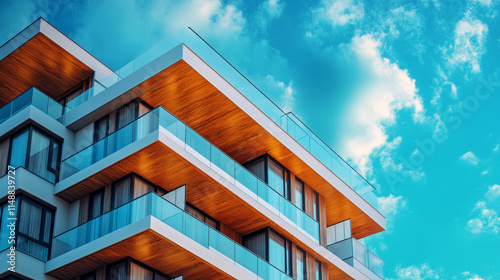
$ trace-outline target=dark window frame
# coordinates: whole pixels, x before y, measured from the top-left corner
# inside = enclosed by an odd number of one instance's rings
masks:
[[[241,244],[246,248],[251,251],[251,250],[243,245],[246,238],[252,237],[264,233],[265,235],[266,248],[265,253],[266,255],[264,259],[269,263],[269,255],[270,247],[269,249],[270,232],[271,232],[284,240],[285,256],[284,255],[285,263],[285,271],[283,271],[279,268],[271,264],[272,266],[286,274],[293,277],[293,269],[292,246],[292,242],[272,228],[270,227],[265,227],[246,235],[242,236],[242,240]],[[257,254],[252,251],[256,256]]]
[[[302,254],[303,258],[303,272],[302,270],[303,278],[305,280],[307,280],[307,258],[306,251],[302,249],[298,246],[296,244],[296,254],[299,254],[299,251]],[[296,272],[299,273],[299,271]]]
[[[277,165],[283,169],[283,177],[284,181],[283,192],[284,195],[282,195],[278,192],[281,196],[290,201],[291,201],[291,172],[283,165],[275,159],[268,154],[266,153],[251,160],[242,164],[249,172],[253,174],[246,166],[256,163],[257,161],[264,160],[265,181],[264,179],[263,181],[267,184],[269,184],[269,162],[270,160]]]
[[[107,137],[110,133],[109,127],[110,127],[109,119],[109,114],[101,118],[94,122],[94,134],[93,141],[94,144]],[[97,128],[98,128],[100,123],[102,122],[105,121],[106,123],[106,132],[104,137],[100,139],[98,139]]]
[[[42,209],[41,219],[40,223],[39,238],[38,240],[27,235],[19,231],[20,222],[16,222],[15,230],[16,234],[14,241],[15,247],[20,250],[24,252],[24,250],[18,248],[18,237],[20,236],[28,240],[38,244],[47,248],[47,260],[41,260],[45,262],[51,259],[51,255],[52,243],[54,228],[56,208],[49,204],[40,200],[25,192],[23,191],[18,193],[16,200],[17,200],[16,213],[16,220],[19,221],[21,217],[20,217],[22,208],[24,203],[27,203]],[[49,242],[42,241],[45,233],[45,223],[47,212],[50,212],[52,215],[51,223],[49,229]],[[3,210],[4,205],[8,203],[7,199],[0,201],[0,210]],[[4,214],[3,211],[0,211],[0,220],[2,219]],[[25,253],[35,258],[38,257],[33,256],[27,252]]]
[[[127,274],[127,279],[131,278],[130,277],[131,263],[133,263],[142,267],[147,270],[151,271],[153,274],[153,279],[155,279],[157,275],[161,276],[168,279],[172,279],[171,277],[138,261],[134,259],[131,257],[127,257],[112,263],[106,265],[106,279],[110,279],[111,275],[110,274],[110,267],[111,267],[125,263]]]
[[[206,218],[208,218],[216,222],[216,228],[214,228],[218,231],[220,231],[220,221],[219,221],[206,213],[190,203],[186,201],[185,204],[187,206],[193,208],[199,212],[203,214],[204,218],[203,216],[204,220],[202,222],[206,224],[208,226],[212,228],[211,226],[206,223]],[[199,220],[198,218],[194,216],[187,212],[187,208],[185,211],[185,212],[190,215]]]
[[[115,186],[119,183],[123,181],[128,179],[131,180],[131,186],[128,197],[129,201],[127,203],[133,200],[134,185],[135,179],[136,178],[137,178],[145,182],[153,187],[153,192],[158,194],[159,190],[161,190],[165,193],[169,193],[166,190],[159,186],[155,184],[154,184],[148,180],[134,172],[132,172],[116,180],[111,183],[111,194],[110,209],[108,212],[117,208],[118,208],[125,204],[123,204],[115,208],[114,206],[115,190]]]
[[[302,207],[298,207],[296,204],[296,206],[304,212],[305,212],[305,207],[306,209],[305,204],[306,204],[305,193],[305,182],[300,179],[296,176],[295,177],[295,181],[298,181],[302,183],[302,202],[301,200]],[[294,188],[295,190],[295,187]]]
[[[155,109],[154,108],[143,100],[137,97],[123,105],[116,110],[115,123],[115,128],[114,130],[115,132],[133,122],[139,118],[139,103],[143,104],[151,110]],[[132,104],[136,105],[135,106],[134,109],[134,116],[133,120],[125,124],[121,127],[118,126],[119,122],[119,120],[120,112],[124,110],[129,106]],[[135,137],[135,135],[132,136]]]
[[[105,187],[102,187],[95,191],[90,194],[89,197],[88,217],[87,221],[89,221],[104,214],[104,205]],[[93,203],[94,201],[92,198],[96,196],[97,194],[101,194],[101,202],[99,214],[93,218],[92,219],[93,214],[92,216]]]
[[[315,272],[317,269],[318,263],[319,265],[319,279],[314,279],[317,280],[322,280],[322,265],[321,261],[320,261],[316,259],[315,260]],[[316,273],[315,274],[316,276]]]
[[[12,146],[14,138],[15,138],[28,131],[28,140],[26,150],[25,166],[21,166],[27,170],[31,172],[48,181],[48,180],[44,178],[40,175],[33,172],[29,170],[29,159],[33,134],[34,129],[35,130],[42,135],[49,138],[49,151],[47,159],[47,170],[55,174],[55,182],[49,182],[53,184],[59,182],[60,164],[61,164],[62,148],[63,141],[55,137],[48,133],[43,129],[34,124],[30,123],[9,136],[9,147],[7,164],[10,165],[12,154]],[[52,169],[50,165],[53,158],[52,149],[53,143],[57,143],[59,146],[58,153],[56,161],[56,170]]]

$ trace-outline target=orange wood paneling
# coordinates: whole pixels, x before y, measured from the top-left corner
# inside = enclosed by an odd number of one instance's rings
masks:
[[[151,230],[147,230],[136,235],[112,245],[93,254],[84,257],[50,272],[47,274],[60,279],[70,279],[92,271],[106,264],[113,263],[126,257],[130,257],[144,264],[162,272],[172,277],[176,277],[180,275],[184,275],[184,279],[234,279],[217,268],[207,263],[195,255],[155,232]]]
[[[58,195],[69,201],[73,201],[114,181],[130,173],[134,172],[151,182],[169,191],[186,184],[186,197],[188,202],[217,220],[221,222],[223,233],[237,242],[241,242],[241,236],[248,234],[265,227],[270,227],[323,262],[328,262],[324,257],[310,249],[299,239],[282,228],[274,221],[269,219],[251,206],[249,201],[242,200],[216,181],[206,175],[189,162],[171,150],[159,140],[122,160],[100,171],[94,175],[72,186]]]
[[[94,71],[43,34],[39,33],[27,42],[0,61],[0,106],[4,105],[25,91],[34,86],[52,98],[56,100],[60,99],[65,93],[78,84],[92,76]]]
[[[136,95],[154,107],[161,105],[222,150],[239,162],[243,163],[263,154],[268,153],[313,188],[325,198],[327,202],[326,217],[328,226],[352,218],[352,231],[354,237],[361,238],[382,231],[382,227],[375,222],[297,156],[257,123],[185,62],[181,60],[130,90]]]

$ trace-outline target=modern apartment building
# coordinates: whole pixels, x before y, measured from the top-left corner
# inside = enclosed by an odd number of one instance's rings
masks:
[[[382,262],[358,240],[385,230],[385,218],[365,199],[373,194],[371,186],[292,114],[283,112],[193,31],[187,28],[161,43],[117,71],[113,71],[40,17],[0,48],[0,279],[141,279],[322,279],[382,279]]]

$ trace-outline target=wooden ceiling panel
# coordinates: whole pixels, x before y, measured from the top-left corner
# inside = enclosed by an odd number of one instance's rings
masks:
[[[221,271],[204,261],[195,255],[160,235],[152,230],[147,230],[136,235],[119,242],[92,254],[84,257],[50,272],[48,274],[59,279],[71,279],[92,271],[103,266],[120,260],[127,257],[130,257],[150,267],[160,271],[172,277],[176,277],[180,275],[184,275],[184,279],[234,279]]]
[[[362,211],[297,156],[287,148],[231,101],[185,62],[181,60],[163,71],[132,89],[135,94],[154,107],[161,105],[226,153],[239,162],[243,163],[263,154],[268,153],[289,169],[324,197],[327,202],[327,226],[351,218],[353,237],[360,238],[382,231],[384,229]]]
[[[38,33],[34,37],[0,61],[0,106],[3,106],[22,93],[34,86],[52,98],[56,100],[60,99],[64,94],[85,80],[89,79],[94,71],[61,47],[55,43],[42,33]]]

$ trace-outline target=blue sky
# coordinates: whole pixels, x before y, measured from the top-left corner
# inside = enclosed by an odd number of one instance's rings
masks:
[[[357,1],[351,0],[289,1],[276,0],[248,1],[197,0],[181,1],[114,1],[79,2],[61,1],[0,1],[0,45],[41,15],[112,69],[118,69],[165,38],[189,25],[281,107],[296,114],[327,143],[356,166],[376,186],[381,212],[387,217],[388,227],[386,232],[367,238],[365,243],[385,261],[384,275],[389,279],[456,279],[461,280],[500,279],[500,121],[500,0],[440,1]]]

